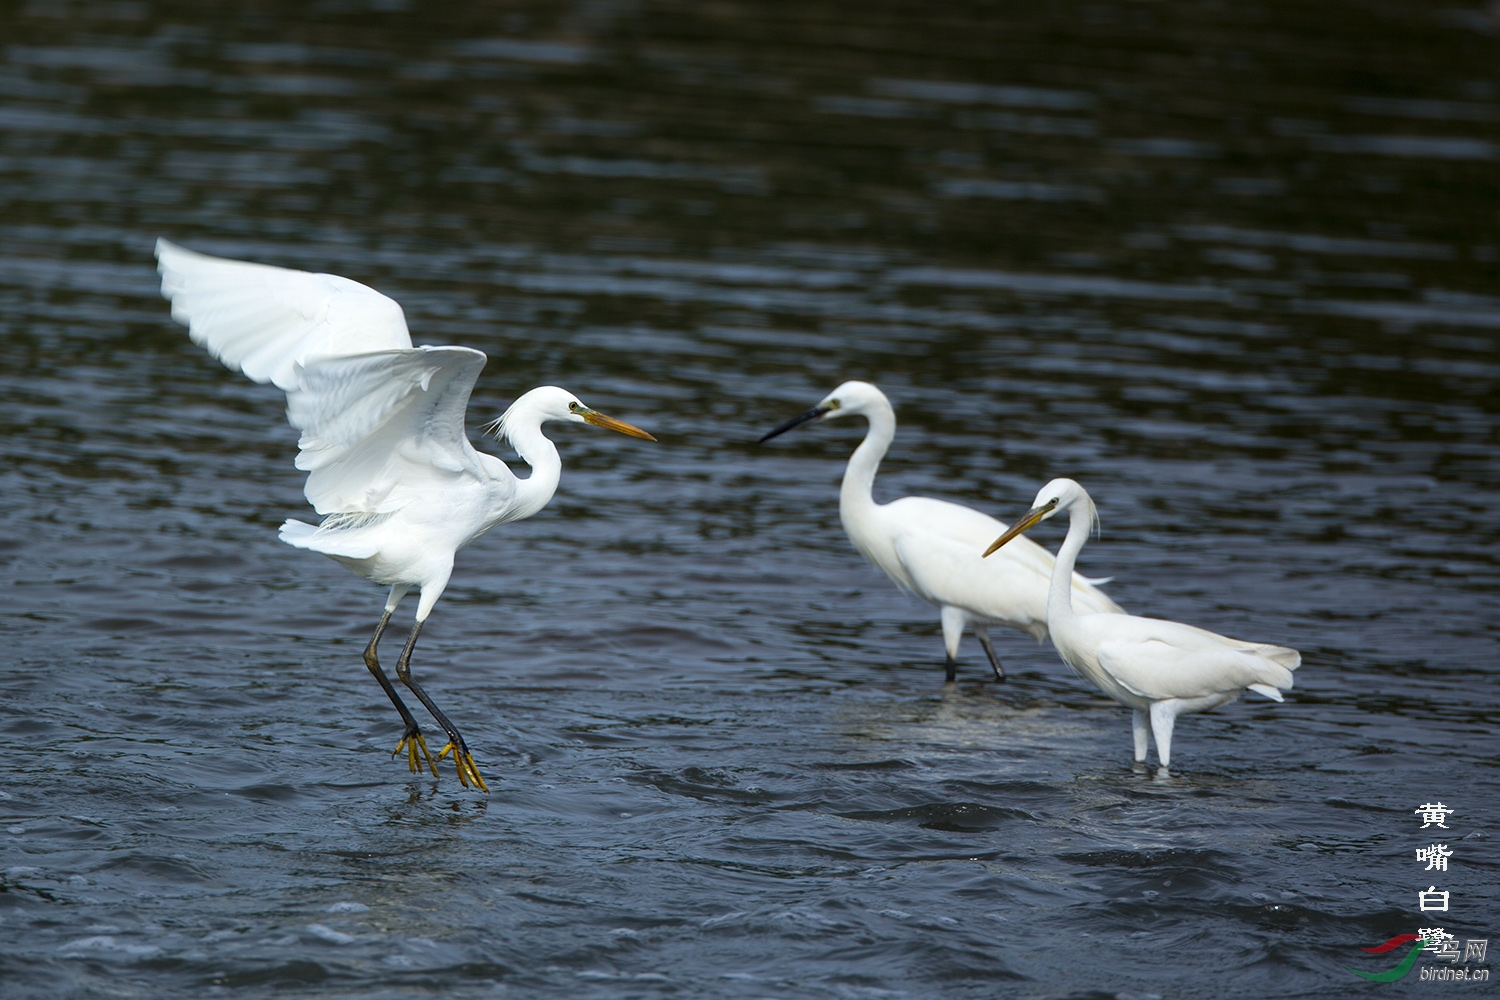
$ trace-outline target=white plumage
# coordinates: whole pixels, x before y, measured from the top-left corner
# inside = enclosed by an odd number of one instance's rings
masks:
[[[983,560],[981,549],[1006,528],[1000,521],[963,505],[922,497],[905,497],[886,504],[875,503],[872,493],[875,474],[895,435],[895,414],[886,396],[872,384],[852,380],[839,386],[815,407],[762,436],[763,442],[808,421],[863,415],[870,425],[865,438],[850,458],[842,481],[839,510],[843,525],[854,547],[901,588],[939,607],[945,645],[947,680],[956,678],[956,656],[964,629],[972,630],[988,655],[998,681],[1005,677],[988,634],[988,626],[997,623],[1026,631],[1040,641],[1047,637],[1047,596],[1054,560],[1050,553],[1032,542],[1009,547],[1000,560]],[[1119,614],[1122,610],[1090,580],[1074,575],[1071,586],[1077,599],[1093,612]]]
[[[286,391],[288,421],[301,432],[296,467],[307,472],[306,497],[323,519],[317,526],[290,519],[280,529],[283,542],[330,556],[361,576],[392,588],[364,660],[407,724],[400,744],[414,772],[423,760],[437,773],[419,728],[379,665],[375,650],[397,604],[413,586],[421,590],[414,626],[397,664],[397,675],[428,709],[450,739],[438,758],[453,752],[461,782],[486,787],[460,734],[410,675],[409,660],[421,627],[448,583],[455,553],[494,525],[531,516],[549,503],[562,471],[556,447],[540,431],[548,420],[589,423],[651,440],[650,434],[584,406],[574,395],[558,387],[538,387],[521,396],[495,425],[533,470],[527,479],[518,479],[502,460],[472,448],[464,426],[469,398],[487,356],[465,346],[413,347],[401,307],[391,299],[350,279],[205,256],[159,240],[155,249],[163,288],[174,319],[188,327],[190,338],[231,369]]]
[[[270,382],[288,393],[298,388],[297,365],[310,359],[413,347],[402,309],[393,299],[355,281],[331,274],[318,274],[208,256],[183,249],[163,239],[155,246],[164,297],[170,300],[172,318],[189,328],[189,337],[228,367],[260,383]]]
[[[1031,510],[991,544],[984,553],[1002,555],[1017,543],[1022,532],[1059,511],[1069,512],[1070,528],[1057,556],[1048,600],[1047,620],[1052,640],[1060,656],[1112,699],[1132,709],[1135,761],[1145,761],[1148,741],[1154,733],[1160,766],[1167,768],[1176,716],[1211,709],[1232,701],[1247,689],[1282,702],[1281,690],[1293,688],[1293,672],[1301,663],[1300,653],[1288,647],[1241,641],[1178,622],[1118,614],[1079,613],[1063,581],[1069,575],[1097,517],[1093,502],[1085,490],[1072,479],[1057,479],[1042,487]]]

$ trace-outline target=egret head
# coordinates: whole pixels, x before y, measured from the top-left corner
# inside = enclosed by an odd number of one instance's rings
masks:
[[[1081,502],[1089,517],[1091,527],[1097,527],[1098,521],[1096,508],[1088,494],[1075,480],[1059,478],[1048,482],[1037,494],[1031,509],[1017,521],[998,539],[985,550],[984,556],[988,556],[1035,525],[1051,517],[1060,510],[1069,510]]]
[[[635,426],[604,414],[585,405],[571,392],[556,386],[544,386],[530,390],[514,402],[503,415],[485,428],[507,438],[513,429],[524,423],[536,425],[549,421],[563,421],[591,424],[635,437],[655,441],[654,436]]]
[[[873,407],[890,408],[888,400],[876,386],[867,382],[855,380],[844,382],[811,409],[785,422],[759,438],[759,443],[763,443],[804,423],[849,416],[867,415]]]

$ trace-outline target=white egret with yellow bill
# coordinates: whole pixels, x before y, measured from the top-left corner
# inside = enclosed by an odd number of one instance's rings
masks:
[[[1074,480],[1062,478],[1048,483],[1037,495],[1032,508],[984,551],[985,556],[1005,554],[1029,528],[1063,510],[1070,515],[1068,532],[1056,558],[1047,605],[1047,621],[1051,639],[1061,658],[1115,701],[1132,709],[1135,761],[1145,762],[1149,738],[1154,736],[1160,767],[1168,768],[1175,720],[1181,714],[1209,710],[1235,700],[1244,689],[1281,702],[1281,691],[1293,688],[1293,672],[1301,663],[1300,653],[1288,647],[1237,640],[1178,622],[1120,614],[1079,613],[1073,603],[1067,583],[1083,545],[1097,521],[1096,507],[1086,491]]]
[[[396,676],[419,699],[448,738],[437,759],[452,753],[462,785],[488,790],[463,736],[411,675],[411,656],[423,625],[449,581],[456,552],[498,524],[530,517],[548,505],[560,480],[558,449],[540,430],[545,421],[585,423],[654,441],[647,432],[587,407],[567,390],[550,386],[529,390],[486,428],[507,440],[532,470],[528,479],[517,478],[500,458],[473,449],[464,426],[469,397],[487,358],[482,352],[461,346],[413,346],[400,305],[384,295],[351,279],[207,256],[158,240],[156,252],[164,297],[193,340],[230,369],[286,392],[288,420],[301,432],[296,467],[309,473],[304,493],[322,519],[317,525],[289,519],[280,528],[281,541],[329,556],[362,577],[390,588],[384,610],[363,658],[406,724],[393,755],[405,749],[410,770],[437,769],[418,724],[378,662],[377,645],[402,597],[414,586],[420,593],[414,624],[396,664]]]

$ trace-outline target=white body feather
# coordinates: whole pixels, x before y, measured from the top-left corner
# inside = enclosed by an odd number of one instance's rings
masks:
[[[1040,642],[1048,637],[1045,602],[1055,557],[1036,543],[1018,546],[1003,559],[980,557],[986,545],[1006,529],[1006,525],[989,515],[955,503],[924,497],[904,497],[883,505],[877,503],[855,483],[856,496],[841,506],[841,520],[853,545],[899,587],[940,608],[961,610],[968,623],[1004,625],[1026,631]],[[1093,612],[1115,614],[1123,610],[1092,582],[1074,574],[1075,597]]]

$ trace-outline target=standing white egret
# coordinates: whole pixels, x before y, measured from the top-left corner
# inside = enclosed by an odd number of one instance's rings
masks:
[[[1145,762],[1149,737],[1154,733],[1160,767],[1169,767],[1172,733],[1177,715],[1208,710],[1235,700],[1245,688],[1281,702],[1281,689],[1290,689],[1301,654],[1288,647],[1241,641],[1177,622],[1133,616],[1076,612],[1065,582],[1097,518],[1096,507],[1085,490],[1073,480],[1061,478],[1048,483],[1037,495],[1032,509],[984,551],[986,557],[1011,544],[1026,530],[1062,509],[1070,513],[1069,529],[1057,556],[1048,599],[1047,619],[1052,641],[1062,659],[1094,683],[1112,699],[1132,709],[1135,761]]]
[[[413,627],[396,664],[396,675],[427,709],[449,739],[437,760],[452,752],[461,784],[488,790],[462,735],[411,675],[410,658],[423,625],[449,580],[456,552],[496,525],[533,516],[551,500],[562,470],[556,447],[540,430],[546,420],[586,423],[654,441],[647,432],[588,408],[569,392],[553,386],[531,389],[486,429],[506,438],[533,472],[519,480],[501,460],[472,448],[463,422],[472,388],[487,359],[483,352],[459,346],[413,347],[401,308],[395,301],[351,279],[206,256],[158,239],[156,253],[164,297],[170,300],[172,318],[188,327],[190,338],[229,368],[287,392],[289,422],[301,432],[296,467],[309,473],[304,494],[323,519],[317,526],[290,519],[280,529],[281,541],[330,556],[357,574],[390,588],[384,611],[362,658],[406,724],[394,754],[406,749],[410,770],[437,769],[419,726],[377,661],[377,645],[400,600],[414,586],[421,593]]]
[[[900,588],[938,606],[946,651],[946,681],[956,680],[956,656],[965,627],[972,630],[988,656],[998,682],[1006,678],[987,632],[992,623],[1026,630],[1040,642],[1047,637],[1046,604],[1054,557],[1033,542],[1009,549],[1001,562],[985,562],[978,549],[1006,527],[995,518],[961,505],[923,497],[906,497],[881,505],[872,498],[873,478],[893,439],[896,424],[894,411],[885,395],[871,383],[848,380],[814,407],[760,437],[762,443],[806,422],[862,415],[868,420],[868,433],[850,458],[842,480],[839,511],[842,523],[854,547]],[[1100,613],[1123,613],[1120,607],[1088,580],[1074,575],[1071,587],[1087,608]]]

